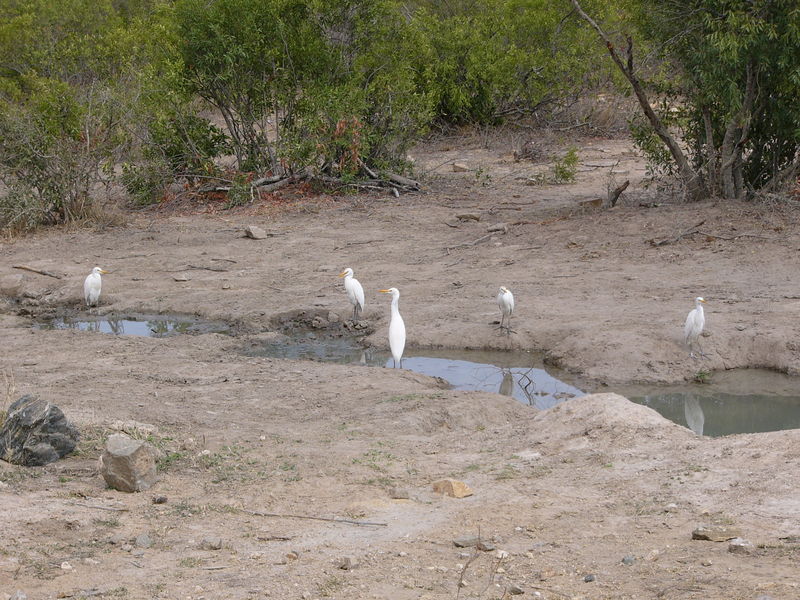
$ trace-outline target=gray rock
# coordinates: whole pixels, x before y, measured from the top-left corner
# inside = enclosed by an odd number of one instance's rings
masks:
[[[24,395],[9,406],[6,418],[0,431],[0,458],[14,464],[26,466],[39,466],[51,463],[73,451],[79,439],[79,433],[73,424],[68,421],[60,409],[47,401],[32,395]]]
[[[584,577],[584,582],[590,583],[588,582],[593,582],[596,580],[596,576],[592,574],[589,574]]]
[[[135,557],[139,558],[144,557],[145,553],[143,549],[135,549],[130,553]]]
[[[510,584],[507,588],[507,592],[511,595],[519,595],[524,594],[524,590],[519,586],[515,584]]]
[[[357,567],[359,563],[355,557],[351,556],[345,556],[340,558],[338,562],[338,568],[344,570],[351,570]]]
[[[0,295],[10,297],[17,297],[22,287],[23,281],[23,274],[13,274],[11,275],[7,275],[0,279]]]
[[[463,536],[458,538],[453,539],[453,544],[457,547],[470,547],[475,546],[479,543],[480,539],[478,536]]]
[[[389,490],[389,494],[390,498],[395,499],[410,499],[410,493],[407,488],[398,487],[394,487]]]
[[[626,555],[622,560],[622,564],[629,566],[634,564],[636,560],[634,556],[630,555]]]
[[[491,552],[495,550],[497,546],[491,542],[485,540],[481,540],[476,544],[476,548],[481,551],[487,552]]]
[[[257,240],[266,238],[268,234],[265,230],[257,226],[253,225],[250,225],[245,228],[245,236]]]
[[[464,172],[469,171],[469,167],[465,164],[460,162],[455,162],[452,164],[452,168],[453,172]]]
[[[124,544],[119,548],[123,551],[126,552],[130,552],[133,550],[133,546],[130,544]]]
[[[734,538],[739,537],[740,533],[738,529],[732,526],[718,525],[700,526],[692,532],[692,539],[697,540],[703,540],[719,542],[726,541]]]
[[[220,550],[223,545],[223,540],[219,537],[213,537],[209,536],[204,538],[200,543],[200,549],[205,550]]]
[[[156,449],[145,441],[135,440],[123,434],[114,434],[109,437],[106,443],[106,448],[100,459],[100,470],[103,477],[109,487],[126,492],[136,492],[150,488],[156,481]]]
[[[163,504],[167,503],[168,499],[166,496],[160,495],[155,495],[157,496],[153,496],[152,501],[153,504]]]
[[[728,548],[729,552],[737,554],[752,554],[756,552],[756,547],[749,541],[740,537],[736,537],[730,541]]]
[[[136,547],[146,549],[152,547],[152,540],[148,534],[144,533],[137,536],[134,543]]]
[[[14,595],[10,596],[10,600],[27,600],[27,594],[21,590],[17,590]]]

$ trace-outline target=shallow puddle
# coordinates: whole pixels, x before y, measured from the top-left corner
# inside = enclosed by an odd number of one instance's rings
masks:
[[[657,411],[664,417],[701,435],[716,436],[800,428],[800,379],[764,369],[744,369],[715,373],[708,384],[686,384],[671,386],[598,386],[578,383],[567,373],[545,366],[538,354],[522,352],[446,350],[409,350],[403,359],[403,368],[431,376],[443,378],[455,389],[494,392],[513,397],[522,402],[540,409],[549,408],[567,399],[593,392],[615,392]],[[333,338],[309,332],[280,338],[256,345],[245,351],[248,355],[391,367],[393,362],[388,352],[361,348],[355,340],[346,336]]]
[[[204,321],[188,317],[180,317],[165,315],[136,315],[92,317],[82,315],[74,317],[57,317],[41,323],[37,323],[35,327],[39,329],[68,329],[97,332],[118,335],[126,335],[156,337],[163,337],[179,334],[227,333],[229,328],[225,323]]]
[[[800,378],[762,369],[736,369],[712,374],[710,384],[687,384],[679,386],[634,386],[613,389],[632,400],[654,409],[667,418],[690,429],[698,434],[714,437],[738,433],[748,433],[795,429],[800,429]]]

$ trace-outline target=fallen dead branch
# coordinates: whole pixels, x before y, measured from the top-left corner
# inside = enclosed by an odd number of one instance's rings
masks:
[[[451,249],[452,250],[464,247],[469,247],[474,246],[481,242],[494,236],[497,232],[491,232],[472,241],[452,246],[445,247],[448,255]]]
[[[332,517],[323,517],[308,515],[302,515],[282,513],[271,513],[256,511],[238,508],[237,511],[256,516],[278,518],[290,518],[321,521],[339,523],[351,524],[359,526],[381,526],[386,527],[389,523],[361,521]]]
[[[130,509],[126,508],[108,507],[103,506],[99,505],[92,505],[75,502],[69,502],[70,505],[79,506],[87,508],[103,510],[117,512],[129,512]]]
[[[62,276],[49,271],[36,269],[28,266],[22,265],[14,265],[13,268],[32,272],[38,274],[51,277],[58,279],[62,279]]]
[[[714,234],[708,232],[702,231],[697,231],[696,233],[709,237],[722,240],[731,241],[744,237],[749,237],[773,241],[779,239],[766,236],[756,234],[748,233],[743,233],[731,236],[725,236]]]
[[[705,223],[704,219],[693,226],[674,237],[656,241],[654,238],[646,241],[654,247],[658,247],[674,243],[679,241],[685,237],[699,232],[699,227]]]

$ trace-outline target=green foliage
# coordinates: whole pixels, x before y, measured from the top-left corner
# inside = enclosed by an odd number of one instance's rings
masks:
[[[641,0],[633,3],[635,23],[660,54],[661,64],[669,67],[666,80],[661,73],[654,89],[665,100],[659,115],[678,118],[682,135],[697,171],[703,175],[712,188],[729,197],[739,196],[745,189],[760,189],[793,162],[800,147],[800,29],[800,11],[795,0],[700,0],[655,2]],[[753,85],[752,105],[748,105],[748,73]],[[644,151],[653,154],[645,139],[640,136]]]
[[[565,18],[569,12],[568,5],[548,0],[477,0],[463,3],[416,2],[418,9],[414,14],[414,22],[431,47],[424,58],[427,62],[424,85],[437,95],[436,113],[439,118],[454,122],[498,123],[509,115],[529,112],[546,103],[555,101],[588,85],[607,75],[607,70],[597,68],[597,62],[586,60],[595,44],[593,37],[574,22]]]
[[[561,184],[574,182],[576,176],[579,160],[576,147],[570,147],[563,157],[555,162],[553,166],[553,179],[555,183]]]

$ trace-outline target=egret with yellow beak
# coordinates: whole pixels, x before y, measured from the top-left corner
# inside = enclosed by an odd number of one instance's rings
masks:
[[[399,311],[399,300],[400,294],[397,288],[378,290],[382,293],[388,293],[392,295],[391,310],[391,318],[389,328],[389,343],[394,363],[395,368],[399,367],[402,368],[402,359],[406,338],[406,331],[403,319]]]
[[[108,272],[98,267],[94,267],[91,272],[86,278],[84,284],[84,296],[87,306],[96,306],[99,300],[102,285],[101,274],[107,274]]]

